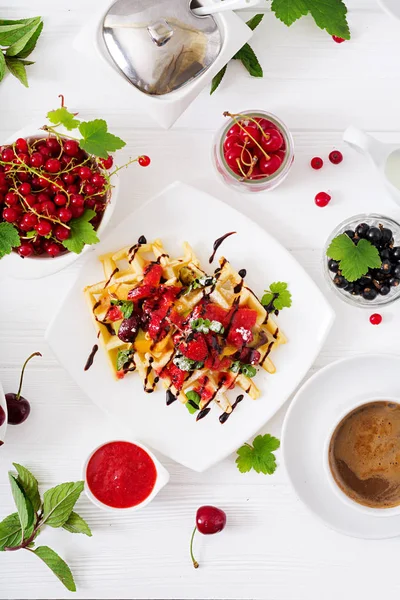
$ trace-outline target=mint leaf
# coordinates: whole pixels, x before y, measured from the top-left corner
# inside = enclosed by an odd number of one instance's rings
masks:
[[[185,405],[188,410],[190,414],[193,414],[199,410],[200,406],[199,407],[201,398],[199,394],[193,390],[186,392],[186,396],[188,400],[189,401],[185,403]],[[197,409],[194,405],[192,404],[197,405]]]
[[[382,263],[378,250],[372,243],[364,239],[360,239],[357,245],[345,234],[341,234],[333,239],[326,252],[327,256],[335,260],[339,261],[342,274],[349,282],[355,281],[367,273],[370,268],[379,268]]]
[[[43,22],[40,22],[39,25],[24,47],[16,56],[17,57],[23,59],[28,57],[34,49],[41,34],[43,29]]]
[[[256,55],[253,50],[249,44],[245,44],[232,58],[240,60],[251,76],[256,77],[263,77],[263,71],[261,66]]]
[[[76,513],[72,511],[69,517],[62,527],[66,530],[72,533],[81,533],[91,537],[92,535],[91,531],[88,525],[85,520]]]
[[[6,64],[11,74],[19,80],[25,87],[29,87],[27,77],[25,66],[21,59],[5,56]]]
[[[18,21],[3,21],[4,25],[0,25],[0,46],[8,47],[14,44],[24,37],[28,32],[40,22],[41,17],[37,17],[29,19]]]
[[[24,539],[26,530],[33,524],[34,520],[34,513],[32,505],[28,497],[26,497],[22,488],[13,474],[9,472],[9,479],[12,493],[17,509],[21,526],[22,532],[22,536]]]
[[[76,119],[74,114],[68,111],[66,107],[61,107],[61,108],[51,111],[47,113],[47,118],[52,124],[57,125],[61,125],[70,131],[78,127],[80,121]]]
[[[255,14],[251,19],[246,22],[247,26],[252,30],[254,30],[260,23],[263,19],[264,18],[264,14]]]
[[[253,378],[256,374],[257,373],[256,369],[253,365],[247,364],[243,364],[241,367],[241,373],[247,377],[249,378]]]
[[[62,243],[68,250],[78,254],[81,253],[85,245],[86,244],[90,245],[98,243],[99,239],[93,225],[89,221],[97,214],[92,210],[88,208],[81,217],[71,220],[68,224],[70,228],[70,237]]]
[[[129,349],[130,350],[121,350],[118,352],[116,364],[117,371],[119,371],[123,369],[124,365],[130,361],[133,353],[133,351]]]
[[[32,551],[53,571],[53,572],[69,591],[76,592],[76,586],[71,571],[65,561],[55,552],[47,546],[41,546]]]
[[[227,66],[226,64],[217,74],[213,77],[211,85],[210,94],[211,95],[214,93],[220,84],[226,72]]]
[[[110,304],[114,305],[119,306],[124,318],[127,319],[132,315],[134,305],[132,301],[126,300],[120,300],[112,299]]]
[[[31,25],[26,33],[20,38],[7,48],[6,55],[12,57],[17,55],[25,49],[30,40],[36,33],[42,24],[41,23],[41,17],[37,17]]]
[[[253,440],[253,445],[246,444],[237,450],[238,457],[235,461],[240,472],[244,473],[253,469],[258,473],[273,474],[276,469],[276,460],[273,452],[280,447],[280,441],[276,438],[268,434],[263,435],[259,435]]]
[[[66,523],[72,511],[75,504],[83,490],[84,486],[84,481],[79,481],[77,482],[70,482],[61,484],[46,491],[43,498],[43,523],[55,528],[60,527]]]
[[[0,551],[3,551],[5,547],[14,547],[18,545],[22,542],[22,532],[21,525],[18,513],[13,513],[0,522]]]
[[[90,154],[106,159],[108,154],[120,149],[126,145],[124,141],[118,137],[108,132],[106,120],[101,119],[97,119],[87,122],[81,122],[78,127],[83,139],[79,142],[81,148]]]
[[[342,0],[272,0],[271,9],[280,20],[289,26],[301,17],[310,13],[314,19],[318,27],[327,31],[330,35],[334,35],[346,39],[350,39],[350,33],[346,16],[347,12],[347,8]]]
[[[29,470],[22,466],[14,462],[13,465],[17,471],[18,475],[17,481],[20,485],[24,492],[26,497],[30,500],[34,510],[36,512],[40,509],[41,505],[41,500],[38,487],[38,483],[36,479]]]

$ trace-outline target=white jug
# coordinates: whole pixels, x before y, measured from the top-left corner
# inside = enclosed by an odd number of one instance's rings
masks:
[[[382,143],[372,136],[353,126],[349,126],[345,131],[343,137],[344,141],[354,148],[361,151],[367,155],[378,170],[386,186],[390,192],[394,200],[400,205],[400,145],[396,144]]]

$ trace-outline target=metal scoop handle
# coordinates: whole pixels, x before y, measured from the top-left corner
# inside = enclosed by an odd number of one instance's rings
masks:
[[[250,8],[260,4],[260,0],[225,0],[209,5],[199,7],[191,10],[197,16],[204,16],[224,11]]]

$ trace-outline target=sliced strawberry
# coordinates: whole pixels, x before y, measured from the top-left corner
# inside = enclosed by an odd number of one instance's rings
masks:
[[[234,314],[229,330],[227,338],[228,342],[229,343],[239,348],[250,343],[253,339],[252,329],[256,323],[257,315],[257,311],[247,308],[239,308]]]
[[[153,286],[145,284],[147,285],[141,285],[137,287],[130,290],[127,297],[129,301],[130,300],[136,302],[143,299],[153,297],[157,293],[157,289]]]
[[[144,269],[144,274],[143,285],[148,285],[156,287],[159,285],[162,275],[162,268],[160,264],[156,263],[151,263]]]
[[[221,359],[217,356],[213,355],[215,356],[208,356],[205,362],[205,367],[211,370],[216,371],[221,371],[229,369],[229,366],[230,368],[232,360],[228,357],[224,357]]]
[[[185,379],[187,375],[187,372],[183,371],[177,367],[173,362],[167,368],[163,370],[160,376],[163,378],[169,377],[172,385],[174,385],[177,390],[181,389]]]
[[[106,320],[108,320],[114,322],[123,319],[123,315],[119,307],[120,306],[111,306],[108,310],[106,316]]]
[[[220,374],[218,383],[220,384],[218,385],[224,386],[228,389],[232,389],[235,385],[236,378],[234,374],[230,372],[225,372]]]
[[[205,338],[202,334],[196,334],[193,340],[187,343],[186,347],[183,351],[184,356],[192,360],[199,361],[205,360],[208,354],[208,350]]]
[[[210,302],[203,302],[196,305],[193,310],[190,316],[190,319],[195,319],[200,318],[218,321],[225,327],[229,324],[229,311],[222,308],[217,305]]]

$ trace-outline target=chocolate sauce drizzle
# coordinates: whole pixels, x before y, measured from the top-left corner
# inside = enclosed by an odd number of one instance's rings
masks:
[[[109,278],[105,284],[104,287],[104,289],[106,289],[110,283],[115,274],[119,272],[119,268],[117,267],[116,267],[111,274]]]
[[[167,389],[166,394],[166,405],[169,406],[178,399],[177,398],[173,393],[172,393],[170,389]]]
[[[92,349],[86,362],[84,369],[84,371],[86,371],[92,366],[94,359],[95,356],[98,350],[98,346],[99,345],[95,344]]]
[[[114,330],[112,326],[108,323],[99,319],[95,314],[96,309],[101,305],[101,301],[97,301],[94,305],[92,310],[96,321],[107,329],[108,333],[112,336],[116,335]]]
[[[232,410],[230,413],[226,412],[220,415],[219,420],[221,424],[223,424],[227,421],[229,417],[240,402],[243,400],[244,396],[243,394],[242,394],[238,396],[235,401],[232,405]]]
[[[147,243],[147,238],[143,235],[141,235],[138,240],[137,244],[133,245],[129,250],[128,252],[129,258],[128,262],[131,263],[134,259],[141,245],[143,245]]]
[[[210,412],[211,408],[210,407],[206,407],[199,411],[199,412],[196,418],[196,421],[198,421],[204,418]]]
[[[222,236],[221,237],[216,239],[213,245],[213,252],[209,259],[209,260],[210,265],[213,261],[215,257],[215,255],[218,249],[224,240],[228,237],[237,233],[234,231],[227,233]]]

